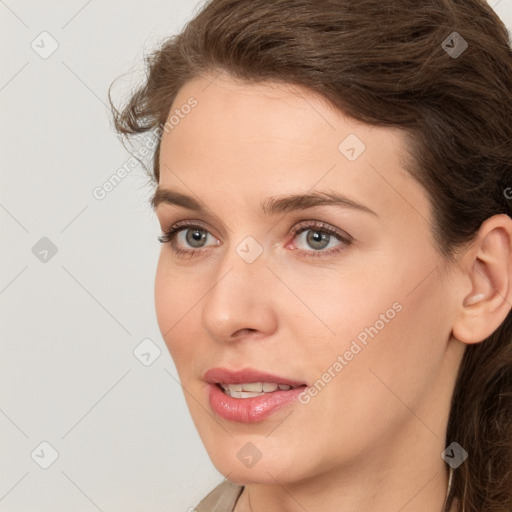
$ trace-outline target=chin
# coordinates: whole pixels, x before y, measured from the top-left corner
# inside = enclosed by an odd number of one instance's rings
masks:
[[[282,483],[298,480],[305,478],[305,470],[304,461],[293,460],[293,455],[274,451],[263,447],[260,451],[251,441],[235,442],[224,451],[213,450],[209,452],[211,461],[219,472],[230,481],[240,484],[275,484],[276,480]]]
[[[277,479],[280,483],[285,482],[289,479],[289,475],[286,475],[286,472],[279,469],[272,465],[266,467],[257,465],[257,467],[247,468],[241,468],[239,464],[234,463],[230,465],[230,464],[221,463],[220,465],[214,464],[221,474],[230,481],[241,485],[254,484],[275,484]]]

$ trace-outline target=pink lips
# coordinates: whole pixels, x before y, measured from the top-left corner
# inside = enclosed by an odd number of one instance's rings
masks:
[[[226,420],[244,423],[252,423],[262,421],[281,408],[295,401],[304,389],[305,384],[300,382],[267,373],[249,369],[233,371],[222,368],[214,368],[207,371],[204,376],[204,380],[208,383],[208,397],[211,408],[216,414]],[[219,384],[230,384],[251,383],[254,382],[264,382],[289,385],[295,387],[287,391],[279,390],[260,396],[249,398],[234,398],[224,392]]]

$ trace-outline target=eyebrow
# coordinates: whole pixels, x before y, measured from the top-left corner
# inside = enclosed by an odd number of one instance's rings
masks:
[[[268,216],[326,205],[333,205],[369,213],[378,217],[378,214],[368,207],[353,200],[341,194],[331,191],[314,191],[306,194],[293,194],[275,197],[270,197],[264,200],[260,205],[262,212]],[[161,203],[179,206],[196,212],[202,214],[207,214],[207,209],[203,205],[194,198],[171,189],[163,188],[158,186],[151,199],[151,205],[155,210]]]

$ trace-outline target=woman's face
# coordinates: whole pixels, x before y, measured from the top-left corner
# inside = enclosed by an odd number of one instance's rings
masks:
[[[427,194],[403,169],[407,146],[403,131],[366,125],[345,117],[312,93],[295,87],[273,84],[243,84],[223,75],[190,80],[180,91],[172,107],[168,131],[162,137],[157,215],[163,232],[178,224],[180,230],[162,247],[154,286],[158,324],[177,369],[193,420],[215,466],[231,480],[243,482],[292,482],[344,468],[381,467],[397,464],[412,468],[428,455],[440,461],[455,372],[462,353],[459,342],[450,337],[455,308],[447,265],[435,248],[430,229],[431,215]]]

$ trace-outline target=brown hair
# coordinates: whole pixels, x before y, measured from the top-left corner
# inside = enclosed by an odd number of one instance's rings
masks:
[[[329,103],[351,117],[369,124],[403,128],[410,138],[410,151],[415,160],[409,171],[426,190],[432,205],[434,237],[441,253],[452,259],[455,249],[473,240],[484,219],[503,212],[512,216],[511,205],[505,192],[512,183],[512,55],[507,28],[484,0],[320,0],[212,0],[178,34],[170,38],[146,58],[148,70],[145,82],[119,111],[112,104],[115,127],[125,137],[163,126],[178,91],[188,80],[208,72],[223,71],[246,82],[271,81],[299,85],[323,96]],[[446,445],[456,440],[470,455],[454,473],[449,507],[456,496],[465,512],[512,512],[512,312],[498,329],[484,342],[467,346],[457,378],[447,430]],[[153,160],[153,180],[159,181],[159,141]],[[463,36],[453,43],[453,31]]]

